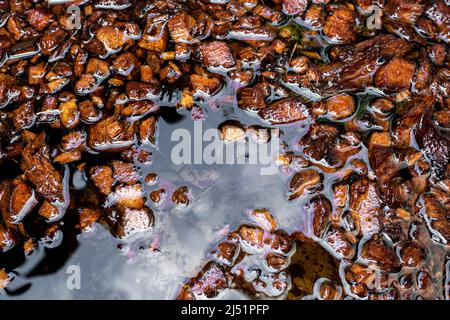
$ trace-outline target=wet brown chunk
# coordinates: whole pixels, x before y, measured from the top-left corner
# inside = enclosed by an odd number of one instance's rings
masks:
[[[154,254],[173,235],[161,225],[155,235],[150,232],[157,219],[148,205],[163,213],[188,205],[197,189],[201,192],[218,173],[202,169],[203,179],[177,172],[190,181],[173,181],[174,174],[167,175],[164,154],[167,149],[167,131],[183,128],[191,119],[216,128],[223,142],[256,143],[280,142],[279,179],[288,180],[285,192],[298,216],[276,203],[274,184],[253,186],[239,183],[246,175],[236,175],[234,192],[221,195],[223,200],[244,188],[274,201],[274,208],[243,211],[254,200],[251,196],[242,203],[230,203],[227,221],[215,220],[213,230],[206,229],[205,239],[218,241],[202,271],[185,284],[178,298],[189,299],[215,298],[227,288],[240,291],[252,299],[434,299],[448,296],[448,247],[450,239],[450,65],[450,2],[446,0],[188,0],[131,1],[127,0],[70,1],[66,4],[48,5],[36,0],[0,0],[0,289],[8,284],[15,272],[35,249],[45,248],[48,257],[34,270],[41,275],[57,269],[48,264],[62,243],[65,254],[57,256],[61,263],[69,256],[78,233],[96,229],[96,222],[108,227],[113,236],[127,240],[120,244],[129,258],[149,247]],[[66,11],[68,5],[80,6],[79,15]],[[145,233],[136,240],[126,238],[136,233]],[[80,17],[81,29],[73,25]],[[292,234],[280,229],[285,224]],[[234,224],[238,230],[228,232]]]
[[[97,29],[96,35],[97,39],[104,45],[106,49],[109,49],[115,51],[119,49],[125,44],[126,40],[126,38],[123,32],[117,28],[112,26],[104,26],[106,27],[101,27],[98,31]]]
[[[313,294],[315,284],[317,280],[324,278],[335,281],[339,278],[337,264],[337,260],[318,244],[308,238],[307,240],[297,241],[297,249],[294,255],[293,255],[291,263],[288,269],[292,278],[292,288],[289,293],[287,298],[290,300],[297,300],[307,295]]]
[[[283,269],[286,268],[288,261],[286,258],[286,257],[276,254],[272,253],[269,253],[266,257],[266,262],[268,266],[274,270],[278,271]]]
[[[138,174],[133,164],[131,163],[120,161],[112,161],[113,175],[113,176],[117,182],[121,183],[130,184],[134,184],[137,182],[138,178]]]
[[[186,186],[182,186],[175,190],[172,196],[172,202],[179,206],[186,206],[189,204],[188,189]]]
[[[255,87],[251,88],[248,87],[244,88],[240,91],[240,95],[238,103],[240,108],[250,111],[258,111],[262,109],[266,108],[266,98],[268,98],[270,94],[270,88],[268,83],[258,83]]]
[[[87,208],[83,208],[79,210],[79,228],[82,230],[87,230],[92,227],[93,224],[99,220],[101,215],[101,211],[99,210],[95,210]]]
[[[45,134],[40,134],[33,139],[22,151],[22,157],[23,161],[21,165],[22,169],[26,174],[27,179],[34,185],[35,189],[40,196],[51,202],[57,202],[62,203],[66,200],[63,194],[63,186],[62,177],[60,173],[53,165],[49,157],[49,149],[45,142]]]
[[[150,83],[136,82],[128,82],[126,88],[126,93],[129,99],[133,101],[148,100],[153,100],[159,96],[160,94],[160,89],[156,86],[155,85]]]
[[[332,40],[341,42],[346,44],[351,43],[355,41],[357,36],[356,30],[356,26],[355,15],[354,11],[345,5],[331,5],[327,8],[328,12],[328,16],[325,23],[323,30],[324,34]]]
[[[117,187],[114,192],[110,195],[111,203],[121,208],[135,209],[138,210],[144,207],[145,200],[143,196],[143,189],[141,184],[137,183],[132,185],[121,185]]]
[[[222,291],[228,287],[227,280],[224,272],[219,265],[213,262],[209,262],[203,269],[196,278],[191,279],[186,287],[189,288],[190,293],[200,297],[212,298],[218,295]]]
[[[253,13],[269,21],[274,24],[279,24],[283,19],[283,15],[278,11],[274,10],[271,8],[267,6],[263,5],[259,4],[261,5],[257,5],[253,10]]]
[[[448,4],[442,1],[434,1],[430,6],[426,7],[425,15],[436,25],[439,30],[438,37],[443,40],[447,43],[449,43],[450,29],[450,25],[448,22],[450,18],[450,10]]]
[[[395,106],[393,102],[383,98],[379,98],[381,99],[376,99],[371,105],[372,108],[381,113],[387,113],[391,111],[391,110],[395,108]]]
[[[62,150],[67,151],[75,149],[77,149],[84,146],[86,139],[86,135],[84,132],[78,131],[73,131],[62,137],[61,142],[61,144]]]
[[[82,155],[80,150],[69,150],[71,151],[64,152],[55,157],[54,156],[54,161],[61,164],[66,164],[80,160]]]
[[[8,284],[10,280],[10,278],[4,268],[0,269],[0,289],[1,289],[5,288]]]
[[[168,27],[171,37],[174,42],[189,43],[195,41],[191,34],[191,30],[193,29],[196,22],[194,18],[186,12],[180,12],[171,18],[168,23]]]
[[[164,52],[167,47],[169,34],[167,28],[159,18],[161,17],[155,17],[152,19],[148,19],[142,38],[138,42],[138,46],[147,50],[158,52]]]
[[[362,249],[362,257],[367,260],[376,264],[380,269],[385,270],[391,272],[396,270],[399,266],[397,257],[394,250],[384,243],[384,241],[375,236],[365,243]]]
[[[126,117],[132,118],[132,120],[138,119],[150,113],[154,112],[158,110],[158,106],[156,106],[153,102],[149,101],[135,101],[137,102],[132,102],[122,109],[121,114],[122,115]]]
[[[429,229],[432,234],[436,235],[439,240],[447,244],[450,240],[450,227],[449,210],[431,196],[426,195],[423,199],[424,199],[425,209],[425,216],[428,222]]]
[[[209,43],[203,43],[199,46],[200,58],[205,66],[210,68],[211,67],[215,68],[219,67],[226,68],[230,68],[235,65],[235,61],[233,56],[228,46],[225,42],[218,41],[214,41]]]
[[[147,165],[151,164],[152,160],[152,152],[149,151],[143,148],[137,148],[136,146],[132,146],[121,153],[122,158],[127,161],[132,162],[136,162],[142,164]]]
[[[287,254],[291,252],[294,246],[294,242],[289,235],[285,232],[281,230],[279,231],[275,231],[271,234],[273,235],[271,246],[271,249],[275,252],[281,253],[286,255]]]
[[[29,84],[36,85],[40,83],[45,74],[45,65],[42,63],[34,66],[30,66],[28,69],[28,75],[29,79],[28,80]]]
[[[89,60],[85,70],[86,74],[89,74],[94,75],[98,77],[104,78],[108,77],[110,72],[109,70],[110,68],[109,63],[103,60],[95,58],[94,58],[89,59]]]
[[[70,100],[66,102],[61,104],[59,107],[60,115],[60,119],[61,123],[64,127],[69,129],[73,128],[77,126],[79,122],[79,112],[77,104],[76,99],[70,99]]]
[[[338,95],[333,97],[326,101],[326,108],[327,112],[331,118],[331,119],[335,120],[339,120],[347,118],[351,116],[355,112],[356,108],[354,100],[352,96],[345,94],[341,94],[343,95]]]
[[[349,283],[351,292],[357,296],[363,298],[368,296],[368,291],[367,284],[370,283],[370,278],[373,272],[369,270],[364,266],[360,264],[355,263],[345,270],[345,278]]]
[[[353,244],[343,230],[336,228],[331,228],[324,236],[326,243],[334,254],[339,257],[352,258],[355,252]]]
[[[112,64],[113,70],[119,74],[125,76],[129,76],[134,70],[138,68],[140,63],[136,56],[132,53],[128,52],[122,54],[115,59],[114,60]]]
[[[238,231],[242,239],[245,244],[251,247],[260,248],[263,246],[263,239],[264,231],[258,228],[249,226],[241,226]]]
[[[218,245],[217,250],[212,252],[213,256],[215,256],[219,263],[222,263],[228,265],[232,265],[235,259],[238,252],[239,248],[235,243],[227,242],[223,242]]]
[[[91,93],[97,86],[97,79],[92,75],[84,74],[86,75],[82,75],[82,76],[75,85],[75,92],[80,95],[85,95]]]
[[[291,15],[295,15],[302,14],[306,9],[308,5],[308,1],[306,0],[283,0],[282,2],[283,12],[286,14]]]
[[[435,44],[428,47],[428,52],[430,57],[434,64],[439,65],[439,66],[444,64],[447,56],[447,46],[444,44]]]
[[[309,170],[302,171],[295,174],[291,179],[289,187],[289,200],[293,200],[304,195],[315,188],[321,183],[323,179],[321,175],[317,171],[312,169],[307,169]]]
[[[324,91],[332,94],[337,90],[347,89],[354,90],[360,89],[372,84],[373,80],[373,72],[377,71],[382,65],[378,62],[385,57],[400,57],[411,50],[411,45],[406,41],[392,35],[382,34],[371,39],[359,43],[350,47],[344,47],[339,51],[340,61],[326,65],[320,68],[323,76],[323,80]]]
[[[307,207],[310,210],[312,219],[314,236],[321,237],[325,231],[329,223],[331,217],[332,209],[331,204],[329,200],[322,196],[317,196],[310,201]]]
[[[80,120],[87,123],[92,123],[96,122],[101,119],[100,118],[101,116],[100,112],[91,101],[87,100],[85,100],[79,104],[78,108],[80,112]]]
[[[312,124],[307,134],[300,139],[300,145],[304,146],[303,153],[318,165],[328,169],[335,169],[344,166],[350,156],[358,152],[359,148],[360,138],[354,133],[341,134],[339,128],[333,125],[323,124]]]
[[[223,140],[227,142],[239,141],[245,138],[246,134],[246,133],[242,124],[236,121],[227,121],[221,124],[220,124],[218,130],[219,128],[220,138]]]
[[[119,218],[115,233],[119,238],[124,238],[131,235],[139,232],[143,232],[149,230],[154,224],[154,218],[153,211],[149,208],[146,207],[138,209],[128,208],[130,207],[119,208]]]
[[[29,22],[32,27],[38,31],[43,31],[52,20],[52,15],[44,10],[40,9],[31,9],[26,12],[27,17],[27,21]]]
[[[323,27],[325,23],[325,15],[324,10],[322,6],[317,4],[312,4],[307,10],[304,14],[303,18],[306,24],[307,25],[311,27],[311,28],[318,29]]]
[[[366,180],[361,180],[352,185],[350,189],[350,207],[352,210],[352,214],[359,227],[361,232],[365,237],[369,237],[380,232],[380,225],[379,216],[382,204],[378,194],[378,191],[375,184],[371,183]]]
[[[302,74],[306,72],[310,64],[308,58],[304,56],[299,56],[301,57],[296,57],[290,60],[289,67],[296,73]]]
[[[439,126],[446,128],[450,128],[450,111],[448,110],[444,110],[446,111],[438,111],[433,114],[433,115],[437,122]]]
[[[331,283],[323,283],[320,287],[319,291],[320,297],[323,300],[339,300],[341,294],[339,291],[339,287]]]
[[[58,216],[58,208],[54,205],[47,201],[44,201],[44,202],[39,209],[39,215],[43,217],[48,220],[52,220],[53,218]]]
[[[144,179],[145,182],[150,185],[154,185],[157,181],[158,177],[156,173],[152,172],[150,172]]]
[[[89,126],[87,143],[89,147],[97,151],[101,152],[116,151],[122,149],[131,145],[134,141],[133,126],[129,123],[125,121],[121,121],[118,117],[112,116],[98,122],[98,123]]]
[[[288,99],[280,100],[259,111],[258,113],[260,117],[264,120],[269,122],[272,124],[279,124],[288,123],[305,120],[309,118],[309,111],[307,107],[300,99],[296,98],[290,98]]]
[[[400,251],[400,255],[402,262],[406,264],[408,266],[416,267],[420,264],[425,260],[425,254],[423,249],[416,245],[411,243],[411,244],[404,245],[402,246]]]
[[[156,135],[155,137],[156,132],[157,118],[152,116],[140,122],[139,127],[139,138],[141,142],[155,144],[156,140]]]
[[[193,74],[190,76],[190,80],[194,91],[203,94],[207,94],[205,95],[211,96],[215,94],[221,89],[222,85],[221,81],[218,78],[214,77],[209,77]]]
[[[65,39],[67,34],[63,29],[58,26],[54,24],[52,24],[52,26],[45,31],[42,36],[38,41],[38,45],[44,55],[49,55],[61,45]]]
[[[92,168],[90,172],[91,178],[93,182],[100,191],[101,193],[105,195],[109,195],[112,191],[112,187],[115,182],[115,180],[113,177],[113,170],[108,166],[96,166]]]
[[[7,222],[8,224],[12,223],[16,224],[21,222],[33,209],[37,202],[35,197],[34,190],[22,181],[17,179],[11,180],[3,181],[0,185],[0,211],[3,217],[3,221]]]
[[[424,113],[420,121],[419,125],[414,132],[415,139],[419,145],[424,151],[428,158],[433,169],[438,176],[441,176],[446,167],[449,163],[450,159],[450,140],[441,134],[439,130],[434,125],[431,120],[430,114]]]
[[[3,224],[0,224],[0,252],[4,252],[8,251],[14,247],[18,242],[18,238],[17,237],[12,230],[9,229],[4,227]]]
[[[425,8],[422,1],[408,0],[390,0],[392,1],[387,1],[385,10],[386,14],[389,18],[409,24],[414,24],[423,12]]]
[[[34,109],[34,104],[31,102],[27,102],[19,107],[13,111],[11,115],[12,119],[12,122],[14,126],[17,130],[23,130],[28,129],[34,125],[36,117]]]
[[[256,222],[259,225],[266,230],[270,232],[276,230],[278,226],[277,222],[269,211],[270,210],[264,209],[256,209],[250,212],[250,218]]]
[[[433,69],[432,64],[425,51],[426,50],[422,48],[420,56],[419,65],[417,69],[416,74],[414,81],[414,91],[416,91],[420,92],[428,89],[432,79],[432,72],[433,74],[432,67]]]

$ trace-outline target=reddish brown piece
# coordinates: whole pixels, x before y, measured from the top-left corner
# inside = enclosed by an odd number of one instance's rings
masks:
[[[412,79],[414,75],[415,68],[414,64],[411,63],[406,60],[398,58],[395,58],[387,64],[382,67],[377,73],[375,77],[375,84],[379,87],[384,88],[390,90],[397,90],[406,89],[410,88]]]
[[[225,42],[217,41],[207,43],[202,43],[199,47],[200,57],[203,63],[206,67],[210,67],[217,68],[217,67],[230,68],[235,65],[235,61],[233,55],[232,55],[228,46]]]
[[[269,122],[272,124],[280,124],[306,120],[309,118],[309,111],[307,107],[300,99],[294,98],[290,98],[288,99],[278,101],[263,109],[258,112],[259,116],[264,120]]]

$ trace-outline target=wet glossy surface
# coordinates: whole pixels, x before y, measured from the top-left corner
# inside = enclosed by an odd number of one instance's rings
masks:
[[[287,230],[294,231],[303,224],[297,204],[288,202],[285,196],[285,181],[279,175],[261,176],[259,165],[192,165],[176,166],[169,163],[172,142],[170,140],[171,128],[181,126],[193,130],[191,118],[187,116],[183,121],[168,125],[161,121],[159,140],[162,148],[156,152],[154,160],[151,166],[141,171],[144,175],[147,171],[158,172],[160,185],[170,191],[180,184],[188,185],[193,194],[189,207],[185,209],[174,208],[155,212],[157,223],[151,231],[136,235],[131,239],[124,241],[116,240],[102,225],[95,225],[91,231],[72,237],[71,242],[77,242],[67,258],[56,253],[53,259],[59,260],[61,265],[55,273],[40,275],[26,276],[38,264],[55,264],[45,260],[45,249],[41,248],[32,254],[23,265],[15,270],[18,274],[7,288],[11,295],[6,294],[5,298],[41,298],[44,291],[47,298],[95,298],[116,299],[120,298],[141,299],[171,299],[175,298],[186,279],[194,275],[203,262],[212,244],[220,240],[225,232],[235,228],[246,220],[246,211],[254,207],[264,207],[271,208],[280,225]],[[68,278],[67,269],[69,265],[79,265],[81,272],[81,290],[67,290],[66,283]],[[223,117],[219,114],[213,115],[203,128],[214,127]],[[12,293],[25,286],[32,285],[18,296]],[[159,252],[152,252],[152,244],[157,247]],[[270,198],[266,195],[270,189]]]

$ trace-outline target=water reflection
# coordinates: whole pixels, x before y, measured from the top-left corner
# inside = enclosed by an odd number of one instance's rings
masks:
[[[147,191],[162,187],[172,191],[176,186],[187,185],[192,192],[191,204],[185,209],[156,207],[152,204],[156,218],[155,227],[150,231],[134,235],[125,241],[114,238],[107,229],[97,224],[91,231],[77,235],[69,233],[71,223],[67,221],[61,246],[51,249],[41,246],[31,254],[21,266],[15,269],[15,276],[2,298],[39,299],[173,299],[187,279],[193,276],[203,264],[214,244],[218,243],[227,232],[248,221],[246,210],[257,207],[266,207],[273,213],[281,228],[289,232],[301,229],[301,225],[306,225],[298,203],[287,201],[285,178],[278,174],[268,176],[260,175],[260,165],[194,165],[174,166],[170,160],[170,152],[173,145],[170,139],[172,129],[182,127],[193,131],[193,122],[189,116],[176,113],[173,108],[164,108],[159,125],[159,142],[151,165],[138,168],[142,178],[151,172],[158,173],[159,185],[147,187]],[[214,128],[225,119],[235,117],[234,110],[225,108],[209,114],[203,128]],[[67,282],[71,275],[67,273],[68,267],[74,265],[80,266],[81,289],[68,290]],[[247,298],[240,292],[227,292],[222,298]],[[245,117],[248,124],[256,124],[254,117]]]

